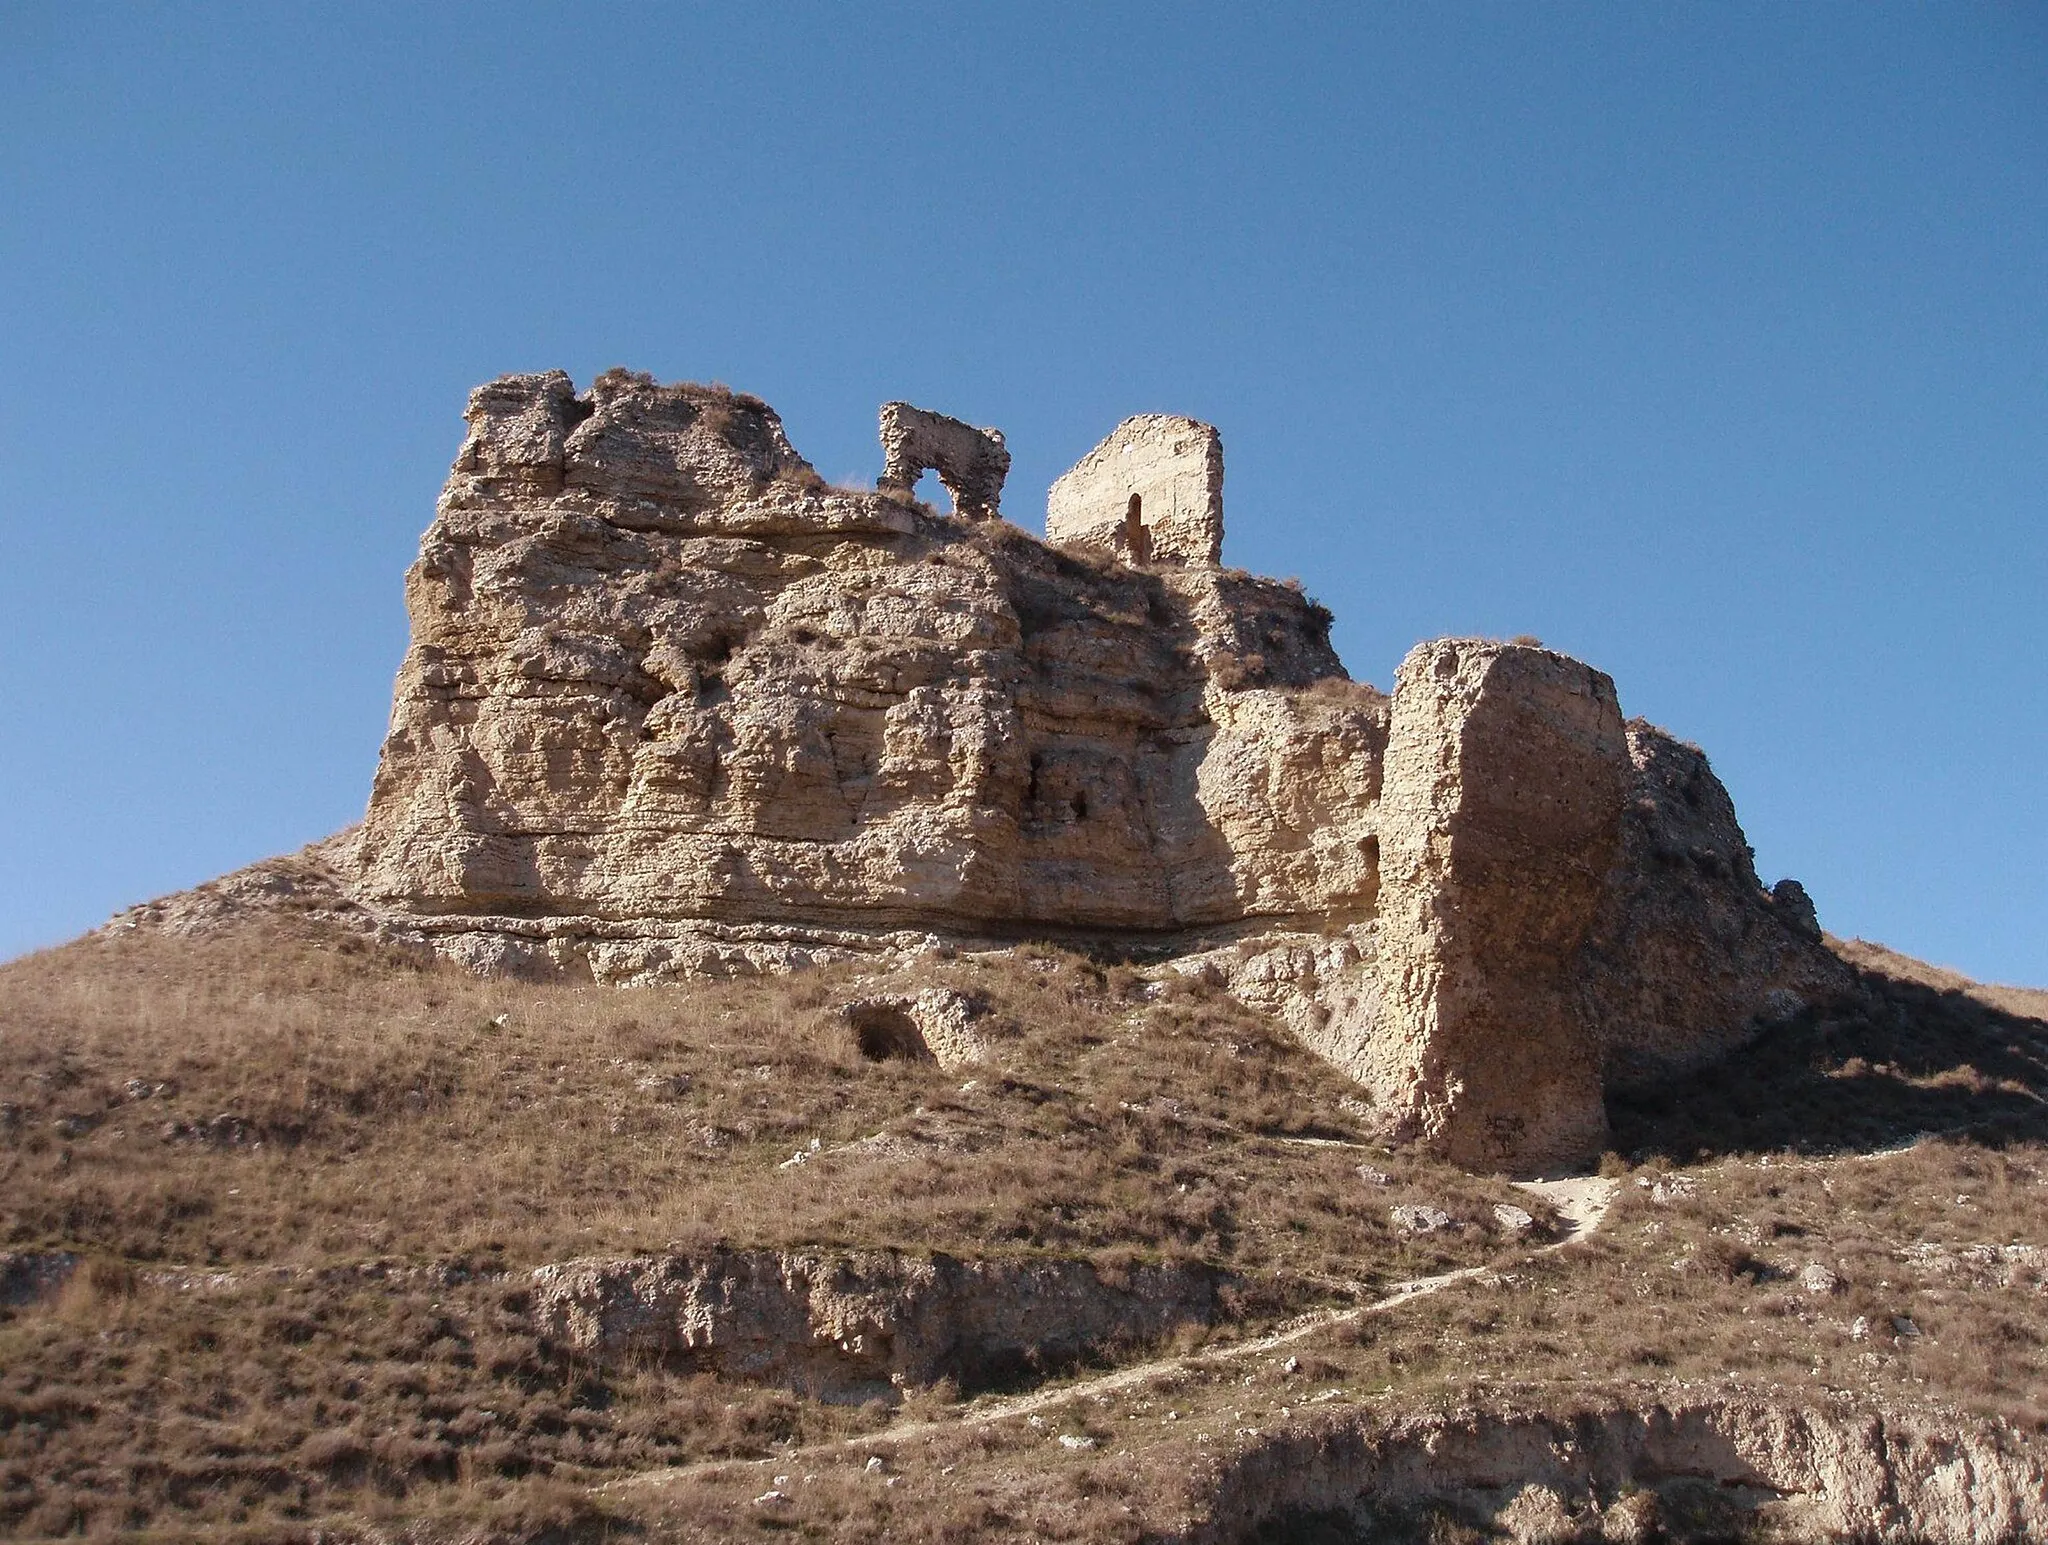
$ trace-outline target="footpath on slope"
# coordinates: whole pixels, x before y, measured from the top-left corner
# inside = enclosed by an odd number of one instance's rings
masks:
[[[667,1485],[686,1478],[753,1464],[782,1464],[809,1455],[924,1437],[946,1431],[1023,1417],[1069,1401],[1114,1393],[1180,1372],[1196,1362],[1214,1364],[1240,1361],[1294,1343],[1315,1333],[1381,1313],[1500,1268],[1482,1264],[1401,1282],[1370,1303],[1306,1314],[1252,1340],[1134,1364],[1097,1377],[1053,1385],[1023,1396],[977,1400],[940,1419],[908,1421],[869,1433],[795,1449],[761,1460],[716,1460],[655,1470],[594,1488],[600,1492],[632,1487]],[[1533,1260],[1590,1237],[1601,1225],[1618,1189],[1618,1181],[1597,1176],[1518,1182],[1517,1188],[1538,1196],[1552,1207],[1567,1226],[1558,1239],[1530,1251],[1523,1259]]]

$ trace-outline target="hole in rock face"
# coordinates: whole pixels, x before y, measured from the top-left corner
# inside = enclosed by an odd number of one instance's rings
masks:
[[[729,632],[715,632],[697,640],[688,646],[687,652],[698,668],[697,701],[701,707],[724,701],[731,693],[722,676],[743,636]]]
[[[691,645],[688,651],[702,666],[714,670],[721,668],[729,662],[740,639],[738,635],[728,632],[714,632],[698,640]]]
[[[932,1055],[918,1026],[906,1010],[890,1004],[858,1004],[847,1007],[846,1017],[861,1055],[869,1061],[906,1060],[931,1060]]]
[[[1081,820],[1087,817],[1089,808],[1086,792],[1077,792],[1070,801],[1070,806],[1076,820]]]

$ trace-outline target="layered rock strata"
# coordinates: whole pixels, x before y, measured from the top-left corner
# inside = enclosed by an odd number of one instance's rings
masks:
[[[1209,570],[1148,573],[1075,561],[1012,529],[947,520],[880,495],[815,487],[764,404],[611,376],[598,383],[579,422],[564,377],[538,376],[488,387],[471,402],[471,433],[407,584],[413,634],[359,847],[361,895],[415,917],[548,917],[875,929],[1174,932],[1257,917],[1305,917],[1369,905],[1374,877],[1368,834],[1341,814],[1371,810],[1385,719],[1376,702],[1296,690],[1341,675],[1322,612],[1289,587]]]
[[[1052,1259],[969,1261],[875,1251],[839,1255],[723,1250],[700,1256],[577,1261],[542,1268],[534,1274],[534,1316],[542,1332],[590,1355],[663,1357],[708,1367],[742,1380],[783,1384],[819,1398],[860,1401],[950,1377],[969,1390],[1159,1341],[1183,1326],[1209,1324],[1218,1317],[1229,1276],[1199,1265],[1138,1266],[1113,1282],[1087,1261]]]
[[[271,900],[501,971],[582,973],[618,984],[761,970],[951,942],[1050,937],[1177,957],[1276,1017],[1372,1091],[1384,1126],[1476,1165],[1529,1171],[1582,1161],[1599,1151],[1602,1083],[1654,1078],[1712,1055],[1848,982],[1796,885],[1762,889],[1727,797],[1700,753],[1645,724],[1624,725],[1608,678],[1543,648],[1454,639],[1418,646],[1387,696],[1348,679],[1329,643],[1330,615],[1294,587],[1221,568],[1221,445],[1208,425],[1151,415],[1128,421],[1054,488],[1052,528],[1069,552],[996,519],[944,517],[908,496],[919,468],[937,465],[967,515],[992,515],[1009,458],[999,435],[898,403],[884,410],[885,486],[875,492],[824,486],[759,398],[612,371],[582,393],[556,372],[500,379],[472,394],[467,436],[406,584],[412,633],[366,817],[354,839],[131,915],[168,926]]]
[[[1566,1413],[1485,1410],[1327,1421],[1314,1430],[1280,1435],[1218,1465],[1207,1515],[1160,1537],[1200,1545],[1270,1537],[1379,1537],[1382,1529],[1405,1538],[1419,1516],[1448,1514],[1441,1524],[1511,1541],[1721,1539],[1869,1540],[1912,1545],[1960,1545],[2039,1538],[2048,1524],[2048,1465],[2038,1440],[2015,1429],[1932,1412],[1904,1416],[1842,1404],[1799,1404],[1747,1395],[1700,1397],[1678,1393],[1668,1400],[1618,1401]]]

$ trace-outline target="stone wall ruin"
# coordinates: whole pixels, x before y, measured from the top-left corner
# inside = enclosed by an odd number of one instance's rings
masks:
[[[1767,1021],[1824,999],[1844,977],[1797,890],[1762,888],[1728,800],[1700,753],[1645,725],[1624,725],[1608,677],[1544,648],[1468,639],[1418,645],[1387,696],[1349,680],[1329,641],[1330,616],[1290,586],[1221,568],[1221,442],[1209,425],[1154,414],[1128,420],[1051,491],[1048,544],[999,520],[938,518],[900,492],[935,467],[966,514],[993,515],[1009,457],[999,434],[896,403],[883,409],[884,490],[823,486],[759,398],[611,371],[581,396],[561,373],[501,379],[472,395],[467,437],[406,585],[412,637],[364,824],[333,864],[351,906],[384,934],[496,972],[573,973],[615,984],[775,970],[956,941],[1052,937],[1168,953],[1275,1018],[1368,1089],[1385,1130],[1482,1168],[1548,1169],[1598,1156],[1602,1089],[1722,1053]],[[971,1017],[918,1002],[870,1015],[872,1051],[916,1055],[905,1022],[941,1064],[993,1054]],[[1122,563],[1077,562],[1062,546],[1120,555]]]
[[[1375,1051],[1383,1100],[1405,1132],[1470,1168],[1569,1165],[1601,1151],[1606,1134],[1598,1035],[1578,992],[1578,967],[1619,851],[1632,768],[1613,681],[1600,671],[1542,648],[1477,640],[1440,640],[1413,648],[1397,675],[1382,794],[1380,911],[1382,1008]]]
[[[1219,564],[1223,535],[1223,462],[1220,435],[1213,426],[1181,416],[1148,414],[1129,417],[1049,489],[1046,539],[1055,545],[1112,552],[1125,563]]]
[[[880,432],[885,464],[877,488],[909,494],[925,470],[935,471],[953,498],[954,513],[966,519],[992,519],[998,514],[1000,495],[1011,461],[1001,431],[982,427],[893,400],[880,409]]]

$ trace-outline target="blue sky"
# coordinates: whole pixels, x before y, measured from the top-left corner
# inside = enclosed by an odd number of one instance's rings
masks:
[[[2048,8],[2039,5],[823,6],[29,6],[0,4],[0,958],[77,933],[119,907],[324,835],[361,815],[406,633],[399,585],[460,437],[467,388],[502,371],[623,366],[759,392],[827,478],[873,477],[876,405],[899,396],[1006,430],[1015,458],[1005,511],[1036,528],[1047,483],[1129,412],[1190,412],[1225,437],[1229,563],[1303,579],[1334,611],[1352,674],[1381,683],[1420,637],[1532,633],[1611,672],[1625,707],[1704,745],[1735,797],[1765,878],[1801,877],[1828,924],[1994,979],[2048,983],[2048,647]]]

